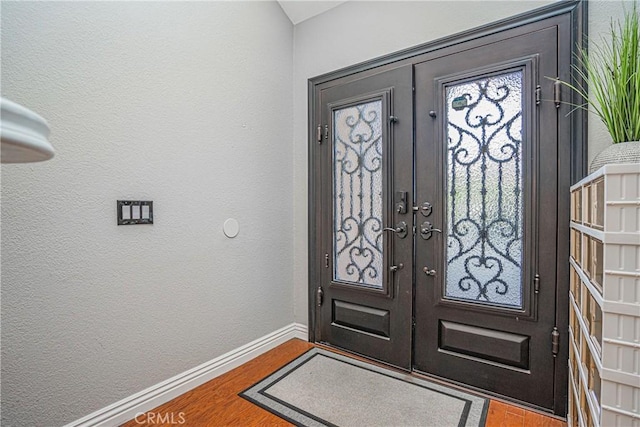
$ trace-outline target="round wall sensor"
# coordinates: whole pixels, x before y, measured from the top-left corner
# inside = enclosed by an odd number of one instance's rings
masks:
[[[224,223],[223,227],[223,231],[226,236],[230,238],[233,238],[237,236],[239,232],[239,224],[237,220],[232,218],[228,218]]]

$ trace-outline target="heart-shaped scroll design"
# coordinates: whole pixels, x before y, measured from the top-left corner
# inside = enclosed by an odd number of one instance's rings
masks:
[[[468,291],[473,287],[477,287],[478,291],[477,300],[482,300],[489,301],[488,292],[490,285],[495,285],[495,292],[500,295],[505,295],[508,290],[508,286],[503,280],[499,278],[503,270],[500,260],[494,257],[471,256],[465,260],[465,270],[468,275],[460,279],[459,286],[464,292]]]
[[[377,277],[377,271],[374,265],[376,261],[374,252],[370,249],[365,247],[364,248],[355,246],[349,250],[349,255],[350,263],[347,265],[346,270],[349,275],[358,275],[357,281],[360,282],[364,280],[366,273],[368,278],[373,278]]]

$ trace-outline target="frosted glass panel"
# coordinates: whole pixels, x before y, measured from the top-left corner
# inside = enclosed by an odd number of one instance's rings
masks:
[[[513,308],[522,308],[522,241],[523,227],[522,176],[522,71],[516,71],[446,87],[447,153],[447,259],[445,297]]]
[[[382,164],[383,143],[382,138],[382,101],[374,101],[336,110],[333,114],[333,169],[334,223],[333,243],[334,247],[334,280],[371,287],[382,288],[383,255],[382,214],[383,199]]]

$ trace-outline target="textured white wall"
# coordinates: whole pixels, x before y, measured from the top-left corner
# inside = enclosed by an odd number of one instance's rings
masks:
[[[2,95],[33,109],[49,120],[56,157],[45,163],[2,166],[2,426],[52,426],[70,422],[293,322],[292,261],[292,26],[276,2],[2,2]],[[155,224],[151,226],[116,226],[116,199],[154,200]],[[240,235],[232,240],[223,236],[222,223],[229,216],[240,220]]]
[[[294,39],[294,138],[293,142],[294,168],[294,261],[295,317],[297,322],[308,324],[307,285],[308,270],[307,229],[307,154],[307,82],[310,78],[364,61],[453,34],[542,6],[553,1],[378,1],[372,2],[356,1],[345,3],[318,16],[296,25]]]

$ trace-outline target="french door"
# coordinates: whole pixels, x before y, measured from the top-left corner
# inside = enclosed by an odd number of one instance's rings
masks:
[[[418,233],[416,237],[415,336],[414,369],[491,391],[545,408],[552,408],[555,357],[552,342],[555,335],[556,290],[557,170],[557,111],[553,101],[542,101],[542,93],[553,93],[553,82],[543,76],[557,76],[557,35],[554,27],[416,65],[416,189]]]
[[[313,122],[311,198],[313,202],[312,252],[315,256],[311,278],[313,339],[408,370],[435,376],[563,414],[565,386],[556,384],[567,368],[558,338],[567,332],[556,320],[564,317],[563,242],[563,189],[568,188],[569,159],[560,143],[560,135],[567,135],[568,122],[561,119],[558,86],[552,78],[561,75],[568,62],[560,52],[564,40],[556,23],[472,43],[461,43],[452,48],[353,75],[341,82],[317,89],[315,97],[317,114]]]
[[[320,317],[319,334],[323,341],[407,369],[411,368],[412,304],[412,271],[413,217],[409,198],[413,182],[412,160],[413,156],[413,66],[406,66],[323,91],[321,95],[323,122],[317,129],[321,178],[319,182],[321,230],[318,243],[325,262],[319,273],[321,285],[315,290]]]

